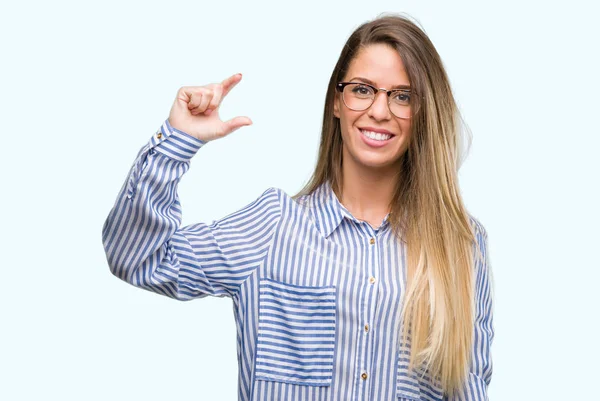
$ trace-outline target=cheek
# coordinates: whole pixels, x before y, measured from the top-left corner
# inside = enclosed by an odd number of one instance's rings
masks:
[[[352,112],[343,112],[341,122],[342,135],[345,139],[352,140],[357,140],[358,138],[356,134],[357,130],[356,124],[360,117],[360,113]]]
[[[346,125],[349,129],[353,127],[355,123],[359,120],[364,112],[358,112],[346,109],[341,112],[342,120],[341,118],[342,124]]]
[[[398,123],[399,126],[401,131],[404,135],[410,136],[411,132],[411,121],[409,120],[400,120]]]

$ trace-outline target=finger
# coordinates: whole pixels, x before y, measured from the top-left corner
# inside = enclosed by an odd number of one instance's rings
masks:
[[[236,117],[223,123],[224,127],[224,131],[223,135],[226,135],[233,132],[238,129],[244,126],[252,125],[252,121],[247,117]]]
[[[204,113],[211,100],[213,95],[212,91],[209,90],[204,92],[202,97],[198,106],[192,110],[192,114],[194,115],[198,115],[199,114]]]
[[[203,97],[198,109],[200,112],[204,112],[208,106],[213,96],[213,92],[211,91],[207,91]]]
[[[229,92],[236,84],[240,82],[242,75],[241,73],[238,73],[222,81],[223,88],[223,92],[222,97],[226,96]]]
[[[198,92],[185,92],[186,95],[190,97],[187,103],[187,108],[190,110],[194,109],[198,107],[201,101],[202,95],[202,93]]]
[[[222,97],[223,90],[223,86],[219,84],[213,87],[213,95],[207,107],[207,112],[211,112],[215,110],[220,104]]]

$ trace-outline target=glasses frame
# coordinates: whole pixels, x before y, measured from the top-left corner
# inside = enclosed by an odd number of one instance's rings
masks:
[[[378,88],[370,84],[362,82],[338,82],[336,85],[336,90],[342,94],[342,99],[344,103],[350,110],[357,111],[364,111],[369,109],[373,104],[379,92],[385,92],[388,100],[388,109],[390,113],[398,118],[405,119],[409,119],[412,117],[400,117],[393,113],[390,107],[391,99],[391,94],[398,92],[407,93],[416,95],[417,94],[410,89],[394,89]],[[344,88],[351,84],[357,84],[369,87],[374,90],[374,96],[371,103],[367,108],[363,109],[354,109],[348,106],[345,101],[344,94]],[[413,116],[415,112],[418,110],[413,110]],[[411,103],[410,105],[411,109],[413,106]]]

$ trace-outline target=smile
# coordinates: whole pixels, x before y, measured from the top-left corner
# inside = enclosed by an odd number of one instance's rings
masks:
[[[389,134],[386,134],[375,132],[364,130],[361,129],[361,132],[367,137],[374,140],[381,141],[385,141],[390,139],[393,135]]]

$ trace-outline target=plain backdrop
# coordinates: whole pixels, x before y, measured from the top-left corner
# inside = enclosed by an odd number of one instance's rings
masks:
[[[246,205],[269,187],[280,187],[291,195],[303,186],[315,165],[326,86],[344,42],[357,26],[383,12],[403,12],[418,20],[440,53],[462,112],[473,136],[471,151],[459,174],[465,205],[486,226],[496,290],[492,355],[494,370],[489,391],[491,401],[598,399],[599,225],[599,114],[598,7],[596,2],[506,1],[486,5],[481,2],[383,1],[276,2],[246,1],[95,2],[54,0],[3,3],[0,7],[2,164],[0,400],[237,400],[236,334],[231,299],[211,297],[185,303],[133,287],[110,275],[101,241],[101,229],[137,153],[167,117],[179,86],[214,83],[240,71],[244,78],[220,107],[223,119],[246,114],[255,123],[201,149],[179,186],[184,225],[220,218]]]

